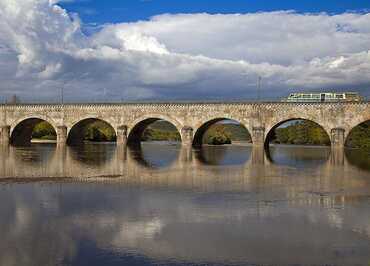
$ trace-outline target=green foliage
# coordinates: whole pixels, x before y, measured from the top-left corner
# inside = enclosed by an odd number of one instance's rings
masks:
[[[178,131],[175,126],[170,123],[169,122],[160,120],[153,123],[146,128],[141,138],[143,142],[144,141],[181,141],[181,137]]]
[[[207,139],[207,144],[214,145],[218,145],[231,144],[232,142],[229,136],[223,133],[219,132],[218,132]]]
[[[111,126],[106,123],[102,121],[95,121],[87,125],[84,129],[84,140],[93,141],[115,141],[116,138],[114,130]],[[33,130],[32,137],[33,138],[47,140],[56,140],[56,132],[50,124],[46,122],[41,122],[35,126]]]
[[[279,128],[275,129],[275,134],[273,142],[278,143],[287,144],[310,145],[330,145],[330,141],[329,137],[323,129],[315,123],[310,121],[302,120],[304,121],[298,121],[293,124],[286,127]]]
[[[204,143],[215,145],[230,144],[234,141],[244,141],[251,142],[251,137],[247,130],[243,127],[237,124],[215,124],[208,129],[204,135],[203,140]],[[143,141],[180,141],[181,137],[179,133],[176,128],[171,124],[165,121],[157,121],[149,126],[144,132],[142,138]]]
[[[223,127],[229,135],[232,141],[239,141],[252,142],[252,140],[251,136],[248,131],[244,127],[239,124],[216,124],[215,126],[219,125]]]
[[[148,126],[148,128],[155,130],[168,131],[176,131],[177,133],[177,128],[172,124],[169,122],[162,120],[158,120]]]
[[[48,123],[43,121],[43,122],[38,123],[34,128],[32,134],[32,138],[37,139],[52,140],[56,140],[56,133],[53,127]]]
[[[102,141],[108,141],[108,142],[117,140],[116,139],[116,137],[114,129],[109,125],[106,123],[102,121],[97,120],[87,125],[84,130],[84,140],[97,142]]]
[[[216,124],[212,126],[206,131],[206,132],[203,137],[203,142],[212,145],[217,145],[230,144],[232,143],[231,139],[230,132],[227,131],[224,125],[220,124]]]
[[[144,131],[142,138],[143,141],[179,141],[182,139],[181,138],[180,134],[176,131],[174,131],[162,130],[149,128]]]
[[[346,146],[350,147],[351,148],[360,148],[367,151],[370,151],[370,121],[368,121],[354,128],[350,133],[347,139]]]
[[[206,131],[206,132],[203,137],[203,143],[205,143],[213,145],[217,145],[230,144],[234,141],[244,141],[251,142],[251,137],[247,130],[243,127],[238,124],[232,124],[218,123],[213,125]]]

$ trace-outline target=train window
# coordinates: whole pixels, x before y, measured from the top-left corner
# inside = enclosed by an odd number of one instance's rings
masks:
[[[325,100],[325,94],[321,94],[321,102],[324,102]]]

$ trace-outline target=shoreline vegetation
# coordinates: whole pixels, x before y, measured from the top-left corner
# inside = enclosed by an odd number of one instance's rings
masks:
[[[287,126],[276,128],[270,135],[271,144],[299,145],[308,146],[330,146],[330,140],[325,131],[319,126],[313,122],[304,120],[298,120]],[[213,125],[205,132],[202,142],[207,145],[224,145],[237,144],[246,145],[252,143],[251,137],[248,131],[242,126],[238,124],[228,123],[218,123]],[[142,137],[142,141],[162,141],[177,142],[181,141],[181,137],[179,133],[173,125],[164,121],[157,121],[149,126],[144,132]],[[112,142],[116,140],[114,129],[104,122],[100,121],[96,121],[84,127],[84,140],[90,142]],[[370,152],[370,120],[354,128],[347,138],[346,147],[348,148],[359,149]],[[39,143],[41,142],[52,143],[56,141],[56,134],[52,126],[46,122],[42,122],[35,126],[32,135],[32,142]]]
[[[310,121],[304,120],[298,120],[289,125],[285,127],[280,127],[276,128],[274,132],[272,132],[271,137],[271,142],[277,144],[283,144],[306,145],[330,146],[330,141],[329,137],[325,131],[319,126],[315,123]]]
[[[360,149],[369,153],[370,153],[370,121],[361,124],[353,129],[349,135],[346,142],[346,146],[352,148],[356,149]]]

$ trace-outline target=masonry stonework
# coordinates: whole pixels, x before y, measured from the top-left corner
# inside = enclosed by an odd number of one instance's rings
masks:
[[[15,136],[14,129],[27,121],[35,121],[44,120],[48,122],[54,127],[57,134],[59,144],[66,143],[72,128],[77,126],[86,119],[99,119],[105,121],[115,129],[118,143],[126,146],[129,136],[135,137],[136,131],[140,132],[139,124],[143,127],[153,121],[163,119],[173,124],[178,130],[181,135],[183,144],[188,146],[193,144],[195,135],[204,125],[209,126],[222,119],[231,119],[240,122],[251,134],[253,143],[257,146],[263,146],[266,142],[270,132],[283,122],[296,119],[305,119],[315,122],[323,127],[329,136],[333,145],[340,148],[344,146],[345,139],[353,128],[363,122],[370,120],[370,102],[354,103],[287,103],[274,102],[270,103],[158,103],[107,104],[77,104],[55,105],[42,104],[24,105],[0,105],[0,142],[7,145]]]

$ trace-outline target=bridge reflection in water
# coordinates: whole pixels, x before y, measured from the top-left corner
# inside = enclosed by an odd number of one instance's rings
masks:
[[[184,146],[174,143],[163,144],[157,143],[146,143],[134,148],[117,146],[114,144],[105,143],[101,144],[87,144],[79,146],[73,146],[46,144],[33,144],[28,147],[1,146],[0,155],[2,159],[0,163],[0,177],[7,178],[80,178],[123,181],[132,180],[136,182],[147,179],[155,179],[159,182],[177,183],[181,180],[193,184],[199,184],[213,178],[237,178],[244,182],[248,180],[262,178],[269,176],[285,176],[284,171],[291,171],[300,174],[308,168],[311,176],[316,178],[327,177],[342,177],[347,175],[351,172],[361,171],[361,166],[354,165],[356,153],[351,151],[346,157],[344,150],[325,147],[282,146],[284,145],[271,146],[268,150],[257,147],[246,145],[214,146],[204,146],[198,149]]]
[[[12,178],[17,177],[47,178],[56,181],[17,185],[3,178],[0,196],[0,232],[5,243],[0,250],[0,265],[54,265],[63,261],[67,265],[79,265],[88,260],[94,261],[91,265],[152,265],[247,265],[250,261],[254,265],[365,265],[369,260],[370,236],[369,218],[370,172],[350,163],[357,160],[345,155],[341,149],[281,146],[271,146],[270,153],[248,146],[203,147],[199,149],[185,148],[180,145],[145,143],[138,149],[123,148],[108,144],[93,144],[74,147],[36,144],[26,147],[3,146],[0,155],[0,176]],[[41,244],[48,243],[53,239],[53,245]],[[58,180],[65,183],[60,187]]]

